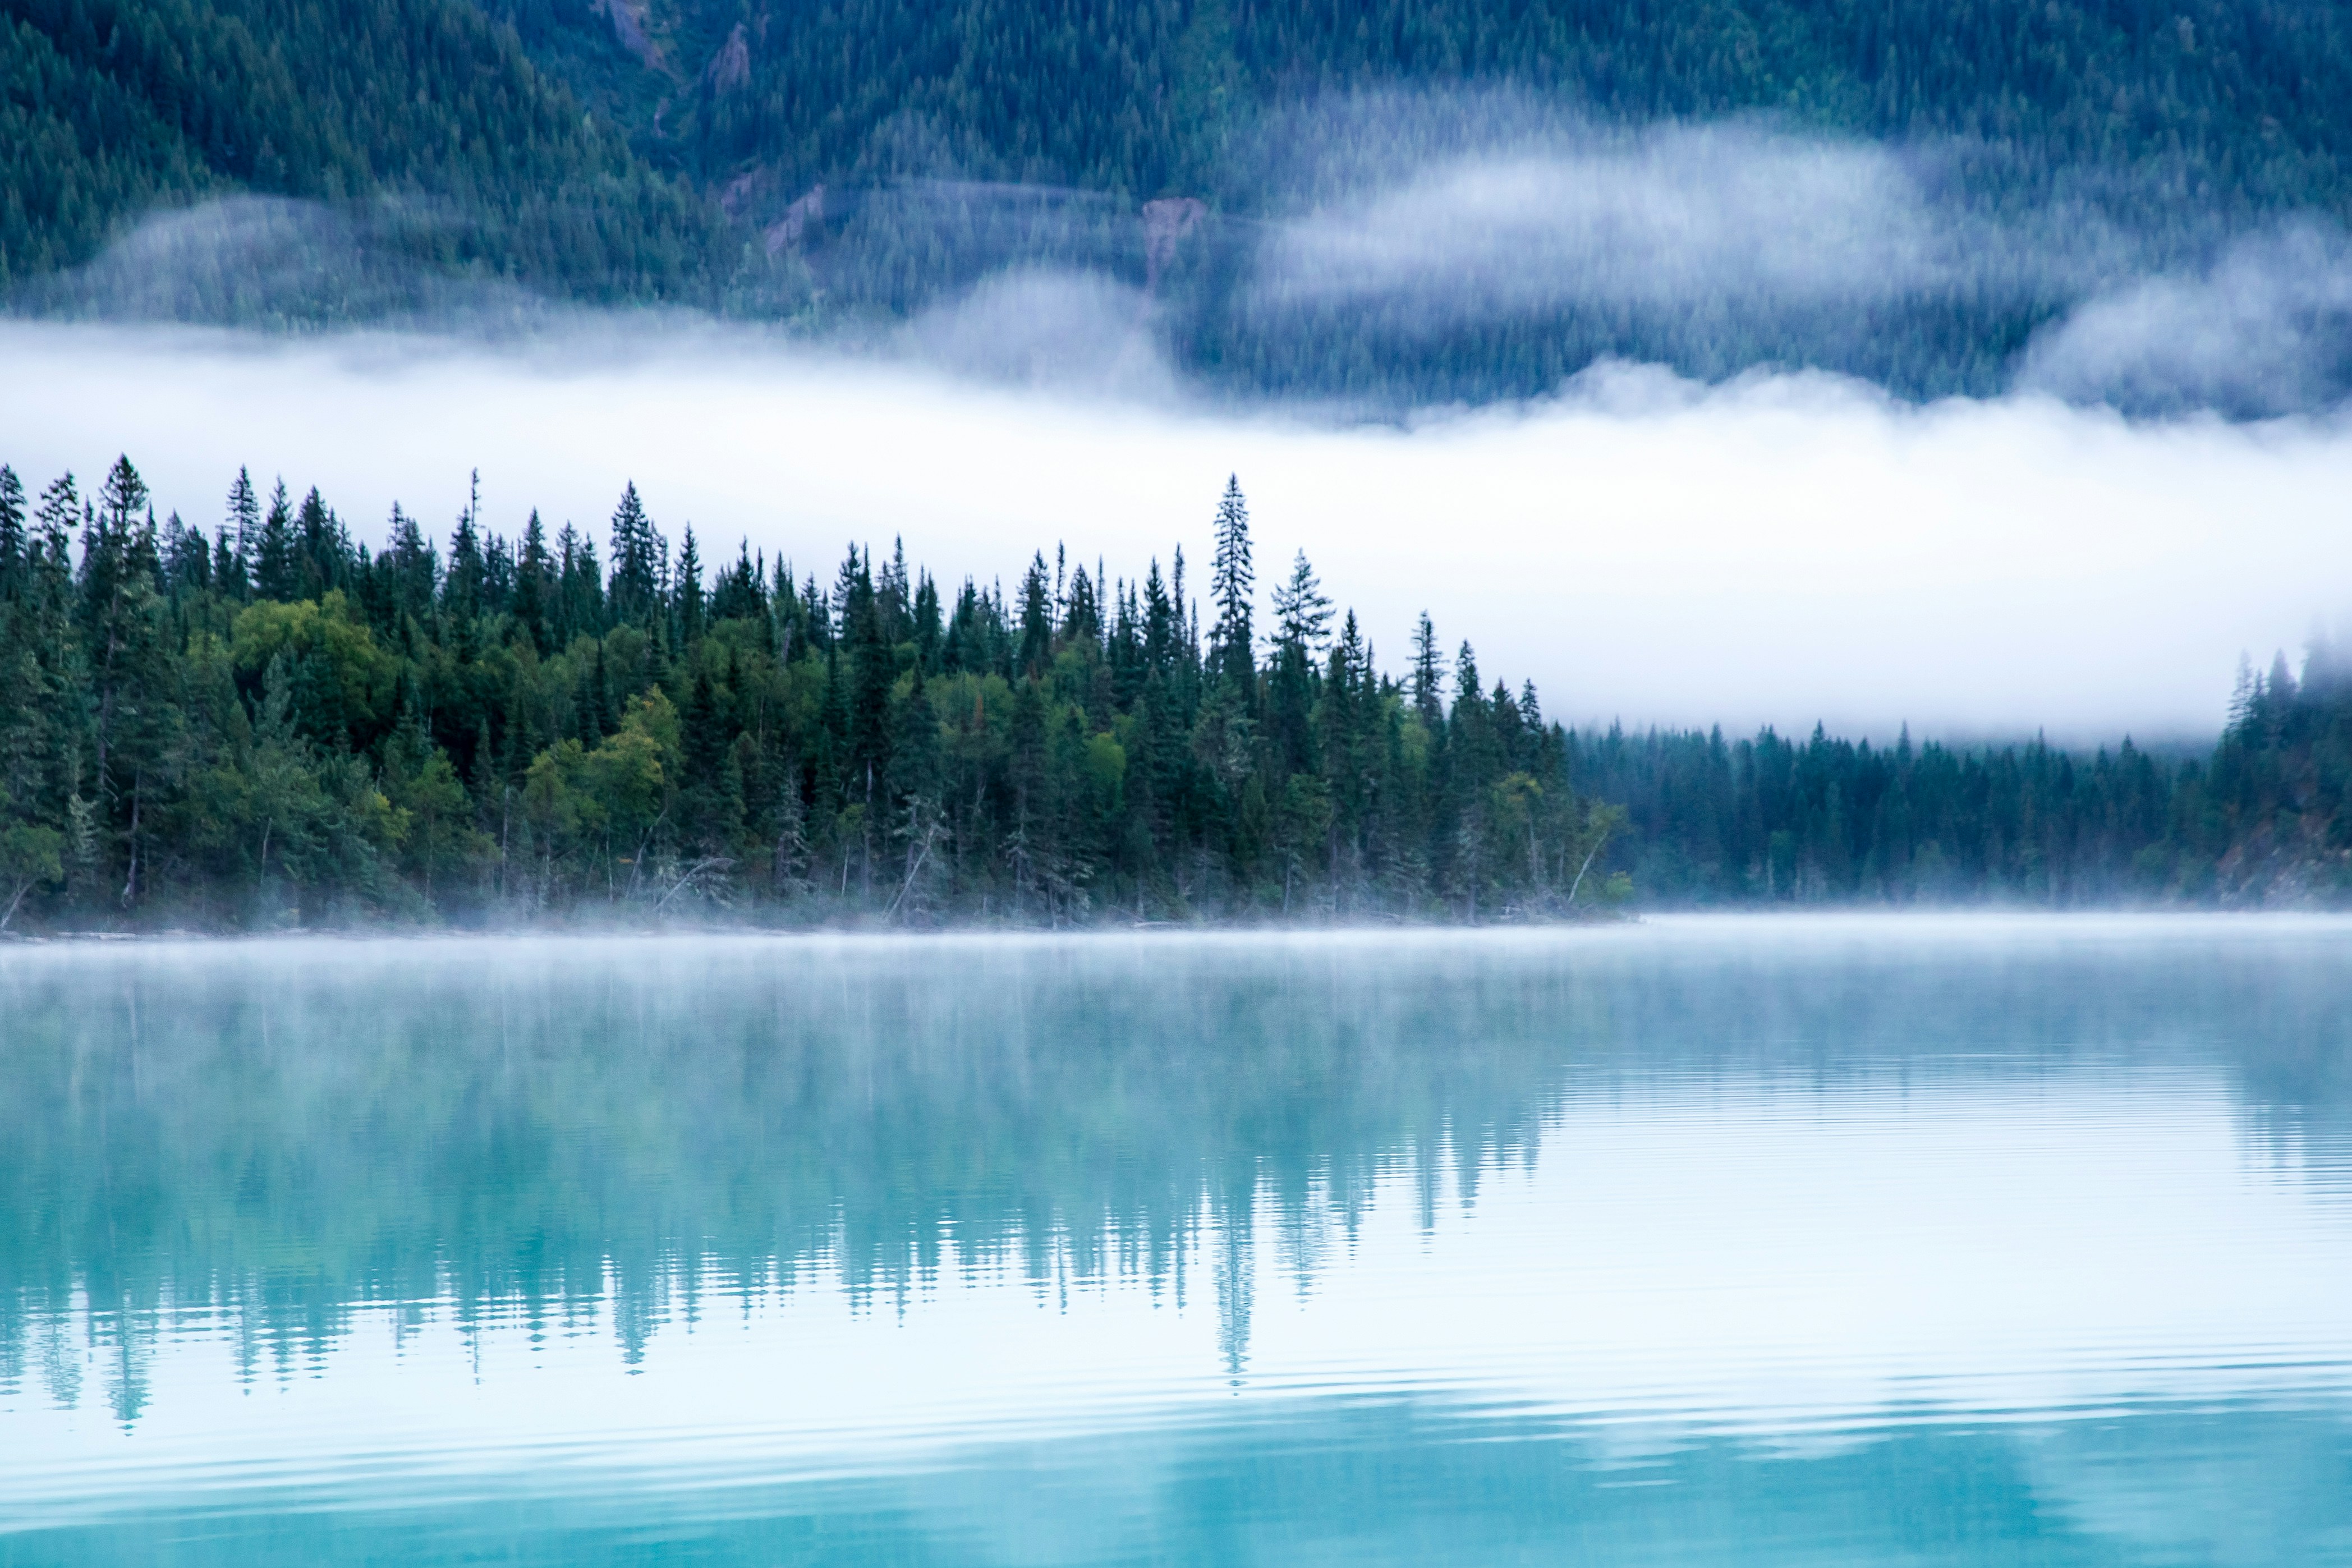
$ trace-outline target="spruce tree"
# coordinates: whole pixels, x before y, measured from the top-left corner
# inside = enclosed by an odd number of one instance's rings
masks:
[[[667,547],[646,513],[633,482],[627,483],[611,522],[611,576],[606,605],[612,620],[616,624],[648,624],[662,611],[663,576]]]
[[[226,510],[225,527],[229,531],[236,555],[249,567],[260,549],[261,507],[247,468],[241,466],[229,492]]]
[[[12,597],[24,570],[27,539],[26,528],[26,497],[21,481],[11,467],[0,464],[0,599]]]
[[[1442,685],[1445,672],[1444,659],[1438,649],[1433,625],[1426,610],[1420,616],[1414,634],[1412,692],[1414,707],[1425,725],[1433,729],[1443,718]]]
[[[530,513],[516,565],[513,601],[514,620],[541,654],[545,655],[554,648],[551,622],[556,593],[554,574],[540,515],[535,507]]]
[[[1289,579],[1274,590],[1273,607],[1276,620],[1276,636],[1280,643],[1310,653],[1320,651],[1333,613],[1329,600],[1321,593],[1319,581],[1302,549],[1297,553]]]
[[[1213,675],[1241,695],[1246,707],[1254,698],[1255,674],[1253,623],[1254,572],[1246,503],[1235,476],[1230,476],[1215,517],[1211,597],[1219,612],[1209,652]]]
[[[469,481],[469,498],[452,536],[443,601],[444,612],[461,623],[467,623],[483,612],[487,570],[483,544],[478,526],[478,473],[477,469]]]
[[[701,638],[705,622],[705,604],[701,561],[691,524],[684,528],[675,575],[674,595],[675,615],[681,647]]]
[[[267,513],[261,522],[258,545],[253,553],[256,592],[260,599],[289,603],[300,597],[300,579],[293,507],[282,477],[275,486]]]
[[[1052,591],[1042,552],[1036,553],[1021,583],[1018,665],[1021,672],[1033,677],[1042,674],[1052,658],[1054,610]]]

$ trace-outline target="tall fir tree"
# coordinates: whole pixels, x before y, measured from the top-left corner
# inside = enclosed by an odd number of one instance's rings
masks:
[[[649,624],[665,612],[664,578],[667,547],[646,512],[633,482],[628,482],[611,521],[610,585],[606,595],[608,612],[615,623]]]
[[[1210,657],[1214,675],[1242,696],[1245,707],[1255,700],[1254,570],[1247,505],[1235,476],[1230,476],[1215,516],[1211,597],[1219,612],[1211,642]]]

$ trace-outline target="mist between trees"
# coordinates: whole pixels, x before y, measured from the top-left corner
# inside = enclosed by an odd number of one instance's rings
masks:
[[[2249,673],[2212,757],[1937,746],[1679,733],[1572,730],[1545,720],[1533,685],[1485,684],[1467,641],[1448,654],[1424,615],[1402,676],[1382,674],[1352,613],[1337,615],[1303,552],[1275,580],[1262,634],[1248,507],[1234,480],[1216,507],[1204,612],[1180,548],[1137,580],[1038,551],[1013,584],[942,586],[902,557],[853,545],[827,583],[745,552],[711,570],[690,527],[673,548],[630,486],[604,541],[531,517],[515,541],[488,532],[470,504],[442,549],[395,506],[381,549],[359,544],[320,494],[263,493],[241,470],[211,538],[173,514],[160,523],[127,456],[87,499],[68,475],[35,496],[0,467],[0,929],[575,921],[1031,925],[1204,920],[1524,920],[1581,916],[1643,898],[1658,903],[2316,901],[2352,891],[2352,678],[2324,645],[2303,672]]]

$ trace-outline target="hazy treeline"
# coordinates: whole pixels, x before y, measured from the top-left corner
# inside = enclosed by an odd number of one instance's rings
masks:
[[[2281,657],[2267,675],[2245,674],[2224,737],[2210,757],[2153,755],[2129,742],[2086,756],[2046,744],[1971,748],[1913,744],[1906,732],[1893,747],[1830,737],[1819,728],[1801,743],[1771,732],[1728,744],[1720,732],[1571,735],[1570,769],[1578,785],[1627,809],[1631,826],[1611,852],[1650,899],[1675,904],[1992,901],[2062,906],[2168,900],[2233,902],[2336,898],[2352,892],[2352,674],[2324,646],[2315,650],[2299,682]]]
[[[127,458],[86,498],[66,476],[28,500],[12,474],[0,483],[0,914],[72,921],[283,923],[352,917],[510,918],[604,906],[672,916],[721,909],[773,919],[967,917],[1044,925],[1097,918],[1507,916],[1587,908],[1628,890],[1593,867],[1616,816],[1570,785],[1567,733],[1543,719],[1532,687],[1484,686],[1467,644],[1447,661],[1425,623],[1409,679],[1381,674],[1351,614],[1338,625],[1303,555],[1272,591],[1275,624],[1259,637],[1248,513],[1237,486],[1220,503],[1206,626],[1179,555],[1135,582],[1037,554],[1011,592],[967,580],[950,593],[904,560],[853,548],[827,584],[744,555],[709,572],[689,528],[674,551],[629,488],[604,549],[567,525],[551,539],[535,513],[517,541],[486,535],[470,507],[442,552],[397,508],[381,550],[359,545],[318,494],[262,496],[240,473],[215,537],[153,513]]]

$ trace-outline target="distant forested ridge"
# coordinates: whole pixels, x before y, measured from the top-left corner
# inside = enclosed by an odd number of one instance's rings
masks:
[[[1177,552],[1135,579],[1038,552],[1010,591],[968,580],[950,590],[899,557],[853,547],[827,582],[743,552],[712,565],[689,528],[671,546],[632,486],[603,542],[531,517],[516,540],[488,533],[470,506],[442,549],[395,507],[380,549],[358,543],[321,496],[236,479],[213,534],[153,512],[127,458],[89,496],[68,476],[33,495],[0,468],[0,926],[66,928],[571,920],[1047,925],[1211,920],[1518,920],[1559,917],[1641,897],[1658,903],[2311,901],[2352,893],[2352,685],[2322,650],[2305,673],[2251,677],[2211,759],[1938,747],[1572,731],[1545,718],[1533,686],[1485,682],[1466,643],[1448,657],[1425,616],[1402,674],[1383,674],[1352,614],[1336,618],[1304,556],[1271,575],[1271,622],[1260,625],[1249,515],[1237,484],[1220,501],[1204,585]]]
[[[441,303],[412,273],[502,281],[554,299],[677,302],[824,326],[898,322],[1009,267],[1073,268],[1139,290],[1171,361],[1209,386],[1390,402],[1537,394],[1605,355],[1653,360],[1708,378],[1766,363],[1839,369],[1919,396],[2000,390],[2035,332],[2117,277],[2211,264],[2233,239],[2296,216],[2339,227],[2352,218],[2352,26],[2339,9],[2289,0],[1895,0],[1884,5],[1680,0],[1637,8],[1571,0],[1335,5],[1325,0],[1178,0],[1138,5],[775,5],[769,0],[394,0],[351,8],[309,0],[0,0],[0,287],[23,303],[268,322],[415,313]],[[1920,278],[1889,278],[1874,297],[1748,298],[1737,277],[1664,301],[1576,291],[1581,266],[1562,264],[1566,292],[1465,320],[1437,320],[1414,296],[1305,307],[1265,287],[1268,234],[1425,161],[1527,148],[1529,126],[1625,128],[1742,118],[1897,152],[1904,188],[1951,230]],[[144,289],[63,280],[147,214],[226,197],[323,203],[331,233],[247,211],[140,268]],[[1781,232],[1834,229],[1764,167],[1731,183],[1788,204]],[[1389,213],[1379,242],[1409,250],[1444,217]]]

